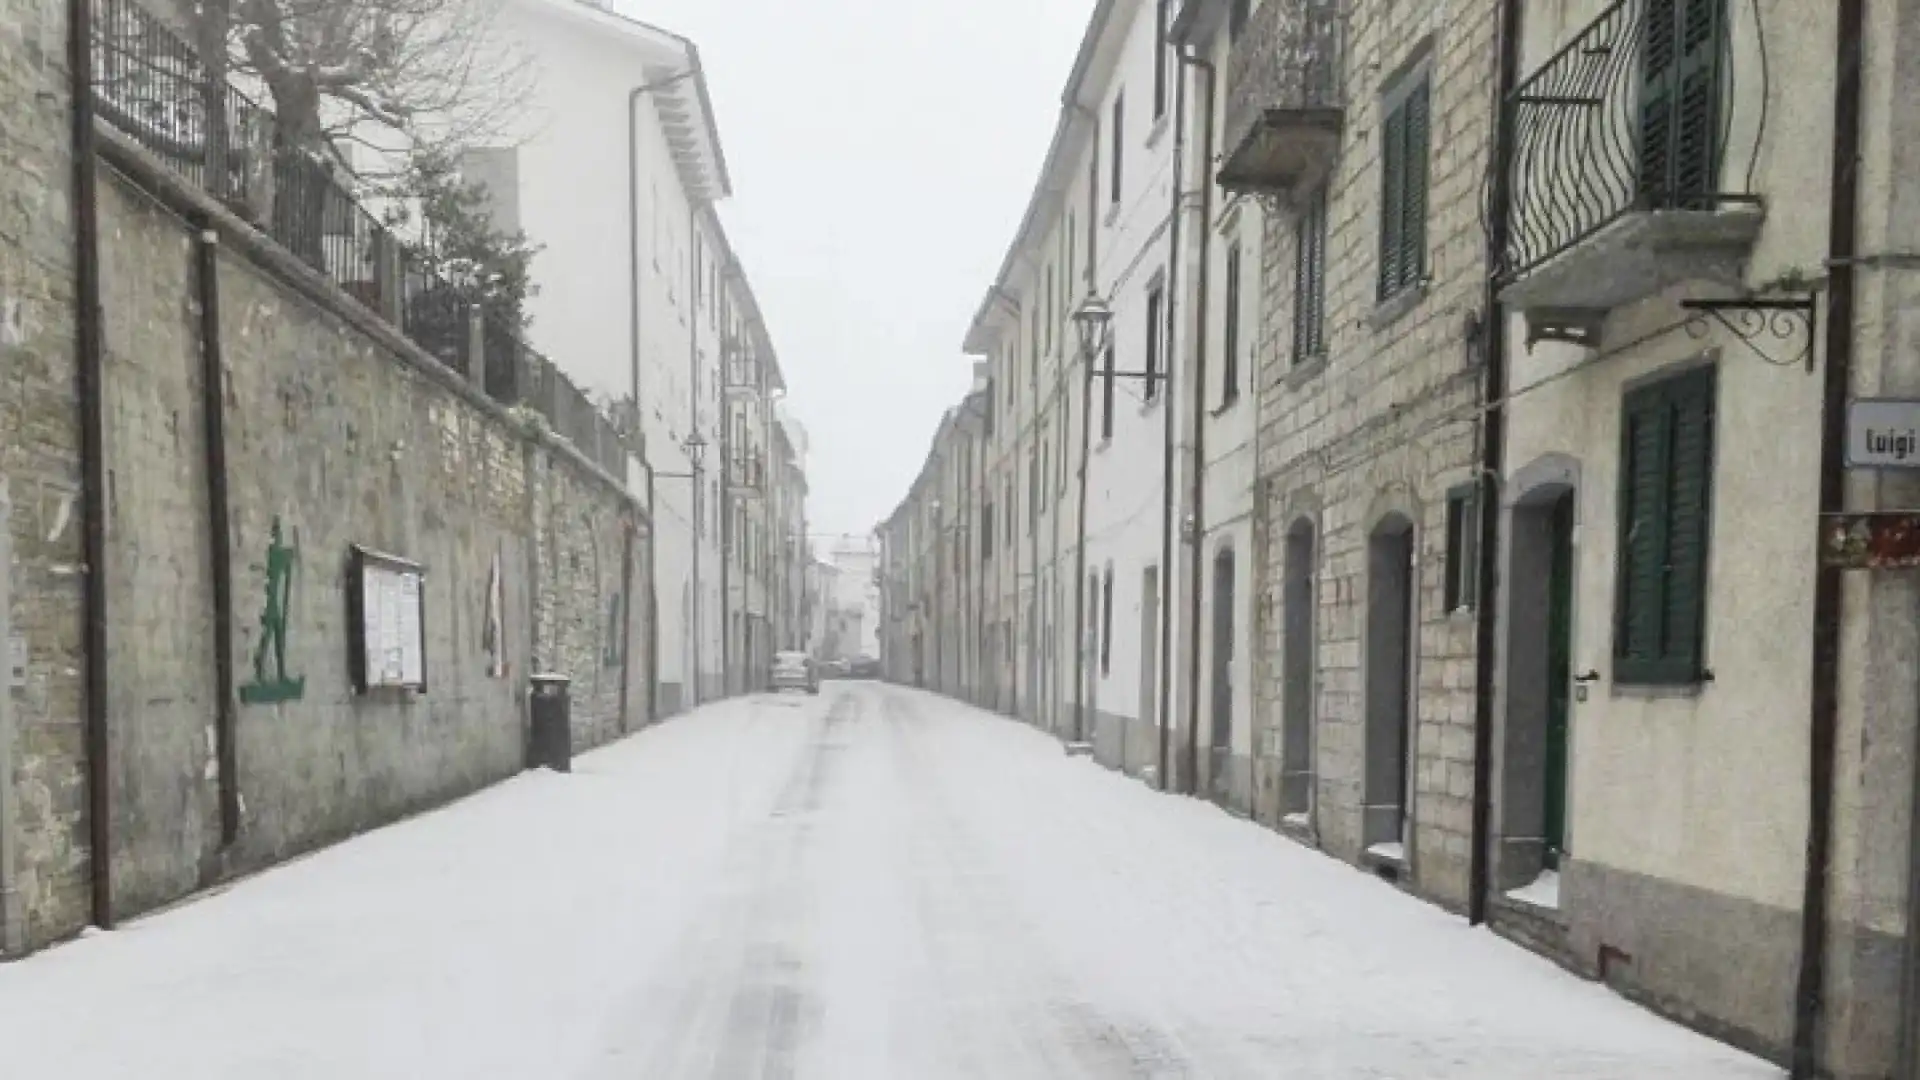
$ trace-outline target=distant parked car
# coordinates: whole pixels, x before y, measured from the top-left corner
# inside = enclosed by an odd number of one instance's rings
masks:
[[[878,679],[881,674],[881,664],[877,658],[863,655],[853,660],[849,666],[849,677],[856,679]]]
[[[827,660],[821,663],[820,667],[821,677],[827,679],[840,679],[848,677],[850,669],[848,661],[836,658]]]
[[[773,656],[769,677],[769,691],[777,693],[789,690],[802,690],[810,694],[819,694],[819,676],[813,660],[804,652],[778,652]]]

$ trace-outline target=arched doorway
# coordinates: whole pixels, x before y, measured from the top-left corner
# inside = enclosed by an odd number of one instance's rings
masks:
[[[1312,730],[1316,696],[1314,658],[1315,619],[1313,582],[1317,560],[1317,537],[1313,521],[1303,518],[1295,522],[1286,535],[1283,565],[1282,601],[1282,777],[1281,784],[1282,814],[1301,825],[1311,821],[1315,772]]]
[[[1397,511],[1382,518],[1369,535],[1364,685],[1365,703],[1365,747],[1363,844],[1375,854],[1404,860],[1410,839],[1412,727],[1412,636],[1414,588],[1413,561],[1415,533],[1411,519]]]

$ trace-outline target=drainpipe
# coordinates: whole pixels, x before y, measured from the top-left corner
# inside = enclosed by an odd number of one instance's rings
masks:
[[[1163,433],[1161,542],[1160,571],[1157,576],[1159,627],[1156,694],[1157,760],[1159,790],[1167,791],[1172,711],[1171,682],[1173,628],[1174,534],[1176,524],[1174,479],[1176,456],[1174,357],[1178,326],[1179,268],[1183,259],[1184,179],[1187,95],[1187,50],[1179,48],[1174,89],[1174,135],[1167,296],[1164,400],[1162,404]],[[1196,309],[1204,321],[1206,307],[1203,299],[1196,301]],[[1196,400],[1204,399],[1196,387]]]
[[[1517,82],[1522,38],[1522,0],[1503,0],[1497,81],[1496,127],[1489,218],[1487,277],[1481,331],[1482,360],[1485,365],[1481,430],[1480,535],[1477,567],[1474,750],[1468,909],[1469,924],[1474,927],[1486,921],[1491,879],[1491,846],[1492,768],[1499,590],[1500,494],[1504,468],[1504,421],[1506,316],[1498,297],[1498,272],[1509,238],[1513,120],[1506,103]]]
[[[98,172],[91,79],[92,4],[87,0],[68,0],[68,65],[72,115],[73,198],[75,245],[76,388],[81,426],[84,591],[83,632],[85,674],[84,707],[91,919],[101,929],[113,929],[110,738],[107,699],[106,490],[107,476],[104,441],[104,349],[100,294]]]
[[[17,886],[16,851],[14,824],[17,817],[16,794],[13,772],[13,744],[15,724],[11,689],[0,692],[0,957],[15,956],[24,951],[24,930]],[[0,638],[11,639],[11,583],[12,577],[11,500],[7,478],[0,475]]]
[[[1859,169],[1865,0],[1836,0],[1837,21],[1828,268],[1829,272],[1819,491],[1821,518],[1844,511],[1846,416],[1852,364]],[[1816,1074],[1825,989],[1825,952],[1828,935],[1828,885],[1838,716],[1839,648],[1844,615],[1841,570],[1823,564],[1816,569],[1812,637],[1812,683],[1809,741],[1809,812],[1798,983],[1796,988],[1791,1070],[1793,1080],[1808,1080]]]
[[[215,699],[215,739],[218,768],[218,797],[222,847],[231,847],[238,839],[241,824],[237,764],[237,719],[233,693],[235,669],[231,525],[224,415],[224,366],[218,271],[218,234],[203,221],[197,244],[197,280],[201,318],[202,403],[208,495],[209,547],[214,630],[213,645],[216,678]]]
[[[689,680],[694,705],[704,702],[701,666],[703,639],[701,614],[702,604],[700,573],[703,530],[705,524],[703,478],[700,464],[690,463],[693,490],[689,505],[694,519],[690,527],[692,671]],[[700,389],[698,317],[697,312],[689,317],[689,432],[697,434],[699,427],[699,405]],[[692,256],[698,250],[697,207],[690,199],[687,220],[689,229],[688,298],[691,305],[697,286],[697,274]],[[716,438],[723,478],[720,488],[721,520],[725,520],[726,447],[724,425]],[[724,622],[725,595],[722,591],[722,613]]]
[[[641,463],[646,475],[645,486],[646,508],[649,528],[646,554],[648,642],[647,701],[649,725],[659,719],[659,653],[660,631],[658,613],[658,585],[656,572],[657,516],[655,500],[655,471],[643,448]]]
[[[1201,643],[1205,560],[1203,556],[1204,518],[1204,456],[1206,415],[1205,396],[1208,338],[1205,306],[1198,311],[1193,354],[1194,386],[1191,483],[1192,529],[1189,586],[1189,632],[1187,674],[1189,681],[1185,783],[1187,795],[1198,794],[1198,733],[1201,711]],[[1217,103],[1215,66],[1192,55],[1182,55],[1182,64],[1205,71],[1205,106],[1203,112],[1202,161],[1210,164],[1213,156],[1213,133]],[[1198,265],[1196,269],[1196,293],[1201,298],[1208,296],[1212,201],[1212,183],[1201,185]]]
[[[1085,744],[1087,736],[1087,661],[1089,626],[1086,612],[1087,514],[1089,459],[1092,437],[1092,388],[1094,355],[1082,355],[1082,435],[1077,483],[1077,499],[1075,571],[1075,638],[1074,743]],[[1099,209],[1099,181],[1101,154],[1100,123],[1096,113],[1070,96],[1064,103],[1087,118],[1092,125],[1090,162],[1088,171],[1087,254],[1085,281],[1088,296],[1094,295],[1097,288]]]

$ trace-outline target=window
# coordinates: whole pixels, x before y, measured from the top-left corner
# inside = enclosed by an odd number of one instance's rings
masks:
[[[1617,682],[1640,684],[1690,684],[1701,679],[1708,530],[1712,491],[1712,453],[1716,376],[1712,368],[1700,368],[1630,391],[1623,401],[1614,655]]]
[[[1039,512],[1039,497],[1041,488],[1040,473],[1039,443],[1036,438],[1034,445],[1029,449],[1028,508],[1026,531],[1032,537]]]
[[[1397,88],[1382,101],[1386,117],[1382,129],[1382,213],[1378,284],[1378,299],[1387,299],[1420,282],[1425,272],[1429,129],[1429,80],[1423,70],[1406,85]]]
[[[1639,144],[1640,194],[1651,208],[1714,209],[1723,87],[1715,85],[1727,68],[1724,57],[1726,16],[1724,0],[1667,0],[1654,6],[1644,35]]]
[[[1113,632],[1114,598],[1114,577],[1112,567],[1107,567],[1101,585],[1100,662],[1102,675],[1110,674]]]
[[[1231,6],[1229,14],[1229,32],[1230,40],[1237,40],[1245,27],[1250,15],[1251,0],[1231,0]]]
[[[1110,202],[1117,207],[1122,197],[1124,169],[1124,95],[1119,95],[1113,103],[1110,136],[1111,149],[1110,170]]]
[[[1103,351],[1102,368],[1102,399],[1103,407],[1101,431],[1103,441],[1112,439],[1114,429],[1115,405],[1115,355],[1113,343],[1109,342]]]
[[[1169,53],[1167,35],[1169,13],[1171,7],[1170,0],[1157,0],[1154,69],[1153,81],[1154,117],[1157,121],[1165,115],[1169,94]]]
[[[1242,245],[1236,240],[1227,247],[1226,257],[1224,291],[1224,311],[1222,377],[1220,407],[1223,411],[1236,402],[1240,393],[1242,289]]]
[[[1146,307],[1145,338],[1145,397],[1148,402],[1157,400],[1160,393],[1160,382],[1157,376],[1161,370],[1162,330],[1164,299],[1164,287],[1156,283],[1148,293]]]
[[[1446,612],[1470,611],[1475,605],[1479,532],[1478,503],[1475,484],[1465,484],[1449,490],[1446,505],[1446,548],[1444,598],[1444,608]]]
[[[1059,445],[1056,453],[1057,485],[1059,492],[1064,493],[1067,487],[1069,454],[1068,450],[1069,436],[1073,426],[1073,401],[1071,395],[1064,395],[1062,418],[1059,431]]]
[[[1325,328],[1326,297],[1327,189],[1323,186],[1312,193],[1304,203],[1295,224],[1295,288],[1293,318],[1293,364],[1298,365],[1324,356],[1326,351]]]
[[[1045,293],[1046,313],[1044,324],[1043,347],[1048,354],[1052,353],[1057,320],[1056,297],[1055,268],[1049,265],[1046,271],[1046,289]]]
[[[1066,269],[1063,285],[1064,289],[1071,292],[1076,274],[1077,262],[1077,228],[1076,215],[1070,210],[1067,217],[1067,244]],[[1073,305],[1068,304],[1069,314]]]
[[[993,380],[989,377],[985,390],[983,424],[985,434],[990,436],[994,433],[996,406],[996,398]]]
[[[1018,507],[1014,497],[1014,486],[1013,481],[1010,477],[1005,485],[1004,505],[1006,509],[1004,516],[1004,541],[1011,550],[1014,538],[1014,525]]]
[[[994,521],[994,503],[989,501],[981,507],[981,520],[980,531],[981,535],[980,556],[983,562],[992,559],[995,538]]]

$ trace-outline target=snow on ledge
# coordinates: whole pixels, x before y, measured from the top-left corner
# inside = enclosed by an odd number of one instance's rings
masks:
[[[1306,811],[1287,813],[1282,819],[1283,824],[1303,829],[1310,827],[1310,816]]]
[[[1557,910],[1560,905],[1560,880],[1556,870],[1543,870],[1533,882],[1525,886],[1511,890],[1505,894],[1508,898],[1530,906],[1547,909]]]
[[[1404,844],[1400,842],[1382,842],[1369,846],[1366,850],[1367,854],[1376,858],[1401,863],[1405,863],[1405,851]]]

